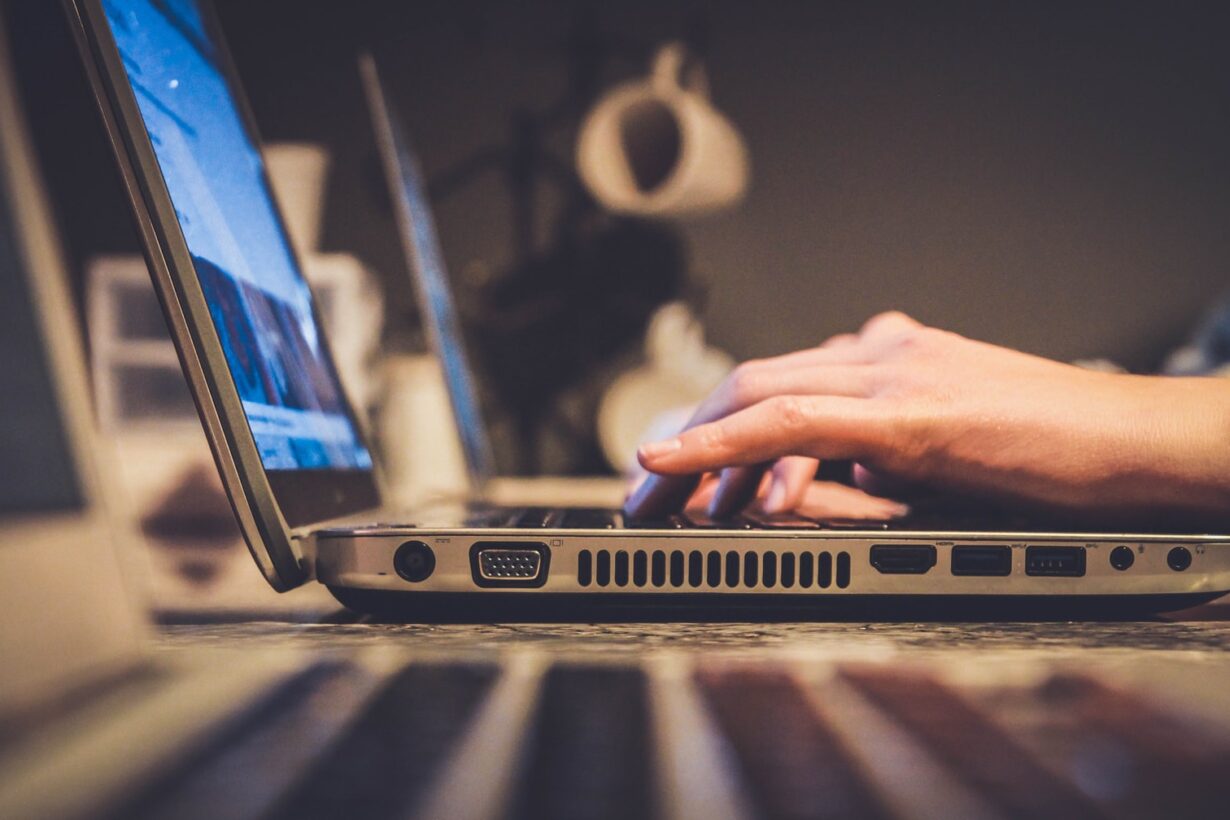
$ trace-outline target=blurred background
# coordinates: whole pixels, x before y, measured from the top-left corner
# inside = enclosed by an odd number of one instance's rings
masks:
[[[502,473],[610,473],[594,425],[604,389],[643,358],[645,327],[658,306],[680,299],[698,316],[709,344],[737,359],[776,354],[852,329],[875,312],[893,307],[960,333],[1062,359],[1106,357],[1138,371],[1154,369],[1226,288],[1230,246],[1230,18],[1219,4],[772,2],[536,2],[352,0],[344,4],[277,0],[218,0],[219,16],[265,140],[319,143],[330,152],[319,249],[357,257],[382,287],[385,349],[410,353],[424,349],[355,67],[360,50],[373,51],[421,153]],[[658,46],[680,40],[706,72],[712,102],[742,135],[751,168],[745,197],[706,216],[655,218],[617,216],[598,206],[573,171],[578,128],[595,101],[616,84],[644,77]],[[58,3],[5,0],[32,126],[83,301],[88,262],[99,254],[136,254],[138,247],[109,151]]]

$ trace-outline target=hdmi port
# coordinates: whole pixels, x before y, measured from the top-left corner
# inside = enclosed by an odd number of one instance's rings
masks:
[[[932,545],[872,545],[870,552],[870,563],[881,574],[926,574],[936,563],[936,548]]]

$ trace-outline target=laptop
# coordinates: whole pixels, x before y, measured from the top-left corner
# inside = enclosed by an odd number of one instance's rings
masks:
[[[528,508],[508,509],[452,502],[410,511],[385,506],[369,441],[346,400],[312,298],[270,192],[254,127],[218,27],[205,3],[194,0],[68,0],[74,26],[133,206],[151,272],[225,486],[254,560],[275,590],[317,581],[350,608],[404,617],[581,618],[600,612],[616,617],[824,617],[859,613],[878,618],[935,613],[971,617],[1116,614],[1184,608],[1230,591],[1230,536],[1201,533],[1072,531],[1030,522],[914,517],[890,524],[745,515],[721,522],[676,516],[652,521],[628,521],[616,510]],[[385,164],[392,181],[407,259],[431,305],[447,292],[422,186],[387,99],[369,79]],[[436,318],[435,343],[453,376],[464,438],[481,424],[456,388],[469,374],[451,323]]]
[[[93,814],[103,806],[117,805],[213,743],[235,718],[308,668],[295,653],[260,651],[247,658],[226,654],[222,665],[154,659],[148,651],[150,632],[131,584],[133,572],[125,558],[125,530],[102,476],[105,464],[93,431],[84,361],[69,289],[10,74],[4,26],[0,18],[0,208],[0,379],[6,387],[0,394],[0,594],[6,604],[0,634],[0,817],[60,818]]]

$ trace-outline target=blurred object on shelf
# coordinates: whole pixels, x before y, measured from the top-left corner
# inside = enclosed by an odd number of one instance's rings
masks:
[[[88,265],[86,307],[91,367],[100,429],[107,434],[151,428],[169,432],[184,431],[200,435],[200,424],[144,260],[138,256],[106,256],[96,258]]]
[[[693,407],[708,395],[734,367],[735,361],[723,351],[706,345],[703,326],[687,304],[679,301],[664,304],[652,317],[645,335],[645,364],[624,373],[610,385],[599,407],[598,430],[604,454],[614,468],[625,474],[637,469],[635,454],[640,444],[661,433],[672,436],[685,423]]]
[[[112,432],[138,427],[176,428],[186,426],[199,430],[199,422],[145,264],[140,256],[104,256],[93,259],[87,269],[87,317],[92,371],[101,429]],[[314,254],[303,259],[304,268],[317,300],[340,376],[361,418],[365,416],[377,389],[373,361],[378,353],[383,322],[383,303],[373,275],[352,255],[338,254]]]
[[[1172,375],[1204,375],[1230,377],[1230,298],[1223,300],[1204,317],[1187,344],[1170,354],[1164,365],[1163,372]]]
[[[658,48],[648,77],[618,85],[601,98],[582,123],[575,157],[580,177],[596,200],[612,212],[645,217],[670,217],[696,215],[718,211],[738,203],[747,190],[749,173],[747,149],[741,136],[728,119],[711,104],[705,68],[680,42],[669,42]]]
[[[342,253],[315,253],[301,258],[326,330],[332,355],[344,387],[360,419],[365,421],[373,405],[377,401],[380,383],[379,362],[384,316],[384,306],[381,291],[373,274],[353,255]]]
[[[314,293],[328,335],[333,356],[350,399],[361,416],[365,417],[374,400],[378,381],[374,368],[374,359],[378,354],[384,317],[384,308],[381,293],[374,277],[356,257],[346,254],[320,252],[320,238],[330,157],[324,146],[310,143],[274,142],[263,147],[269,179],[287,230]]]
[[[147,550],[150,605],[163,614],[220,612],[271,613],[336,610],[336,605],[323,587],[312,585],[281,595],[270,589],[254,566],[233,517],[204,436],[199,425],[176,428],[130,428],[109,436],[115,451],[111,459],[127,500],[126,509]]]
[[[196,461],[185,466],[168,491],[145,512],[139,523],[142,534],[166,547],[166,557],[176,559],[176,574],[192,585],[204,588],[217,579],[227,551],[233,549],[238,537],[229,503],[212,465]]]
[[[276,142],[263,145],[266,170],[288,232],[298,254],[303,257],[316,253],[320,246],[320,237],[325,199],[325,188],[331,161],[328,151],[321,145],[311,143]]]
[[[431,354],[387,356],[383,368],[384,383],[376,426],[386,489],[392,502],[409,505],[428,496],[439,495],[461,496],[470,490],[462,447],[439,359]]]

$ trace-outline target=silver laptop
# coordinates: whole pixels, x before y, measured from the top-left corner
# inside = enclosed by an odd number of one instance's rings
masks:
[[[273,587],[282,590],[314,580],[326,584],[347,607],[408,617],[558,618],[679,616],[812,617],[860,612],[875,617],[936,613],[970,617],[1049,614],[1094,615],[1181,608],[1230,591],[1230,536],[1165,532],[1074,532],[1026,522],[914,518],[892,524],[746,515],[720,522],[679,517],[631,522],[613,510],[502,509],[453,503],[416,511],[384,507],[371,449],[345,398],[312,299],[269,189],[255,131],[219,30],[203,3],[70,0],[76,30],[127,186],[158,292],[225,485],[255,561]],[[385,161],[392,178],[409,265],[434,288],[445,285],[418,173],[378,85],[369,80]],[[453,333],[437,329],[435,341],[449,367],[468,373]],[[472,434],[482,422],[464,412],[462,429]]]
[[[9,71],[4,26],[0,19],[0,289],[0,493],[0,593],[5,605],[0,631],[0,818],[59,818],[91,815],[126,803],[160,777],[167,776],[217,740],[233,719],[307,668],[297,655],[264,651],[218,664],[152,658],[146,647],[150,632],[131,587],[132,571],[124,566],[124,531],[99,476],[102,457],[94,436],[77,322]]]

